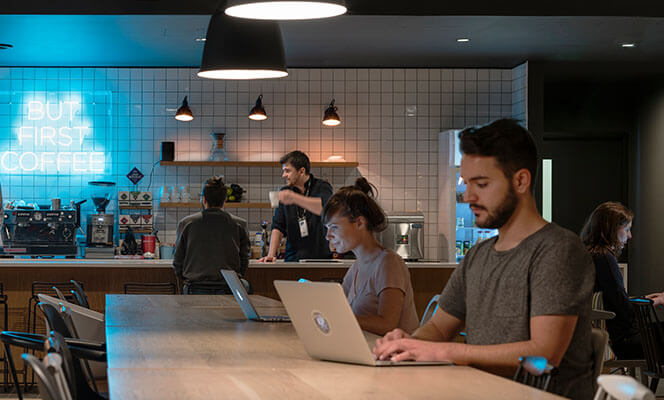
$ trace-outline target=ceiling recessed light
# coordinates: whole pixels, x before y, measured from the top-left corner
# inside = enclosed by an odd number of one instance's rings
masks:
[[[458,42],[468,42],[471,40],[468,38],[459,38],[455,40]]]
[[[202,37],[204,38],[196,38],[195,41],[198,42],[205,42],[206,40],[206,38]]]
[[[634,43],[623,43],[622,42],[621,47],[626,48],[632,48],[636,47],[636,44]]]
[[[3,50],[13,48],[13,45],[4,43],[0,43],[0,50]]]

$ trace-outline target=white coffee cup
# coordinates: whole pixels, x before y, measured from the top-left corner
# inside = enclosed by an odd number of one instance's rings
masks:
[[[279,201],[278,196],[279,192],[277,191],[271,191],[268,193],[269,197],[270,204],[272,208],[278,208],[279,206]]]

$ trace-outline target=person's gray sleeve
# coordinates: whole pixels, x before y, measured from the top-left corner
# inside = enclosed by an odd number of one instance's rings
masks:
[[[466,314],[466,293],[465,270],[465,266],[468,259],[468,256],[463,259],[452,274],[445,287],[444,287],[439,299],[439,305],[444,311],[465,322]]]
[[[240,275],[244,275],[248,267],[249,261],[250,244],[249,239],[249,235],[247,227],[247,223],[244,219],[238,222],[240,241],[239,245],[240,265],[240,271],[238,271]]]
[[[589,308],[594,282],[594,268],[592,259],[577,236],[569,232],[569,234],[554,242],[536,254],[533,263],[530,276],[530,316],[547,315],[579,315],[584,308]]]
[[[353,279],[355,275],[356,264],[354,263],[347,271],[343,279],[342,284],[343,289],[346,296],[347,298],[351,287]]]
[[[175,250],[173,258],[173,266],[175,274],[178,278],[182,279],[183,267],[186,251],[186,235],[184,225],[184,221],[179,221],[176,231],[176,237]]]

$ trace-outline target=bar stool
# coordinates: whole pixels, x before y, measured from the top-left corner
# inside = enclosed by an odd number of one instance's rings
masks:
[[[3,307],[3,330],[8,331],[8,310],[7,295],[4,294],[4,287],[2,282],[0,282],[0,303]],[[3,378],[4,376],[3,384],[3,388],[4,392],[8,392],[9,386],[8,380],[9,378],[9,371],[8,360],[7,355],[3,353],[2,357],[0,359],[3,364]]]

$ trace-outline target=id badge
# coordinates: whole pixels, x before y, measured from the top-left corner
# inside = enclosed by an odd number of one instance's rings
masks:
[[[308,235],[308,229],[307,222],[305,217],[303,217],[298,219],[298,222],[300,230],[300,234],[302,238],[307,237]]]

